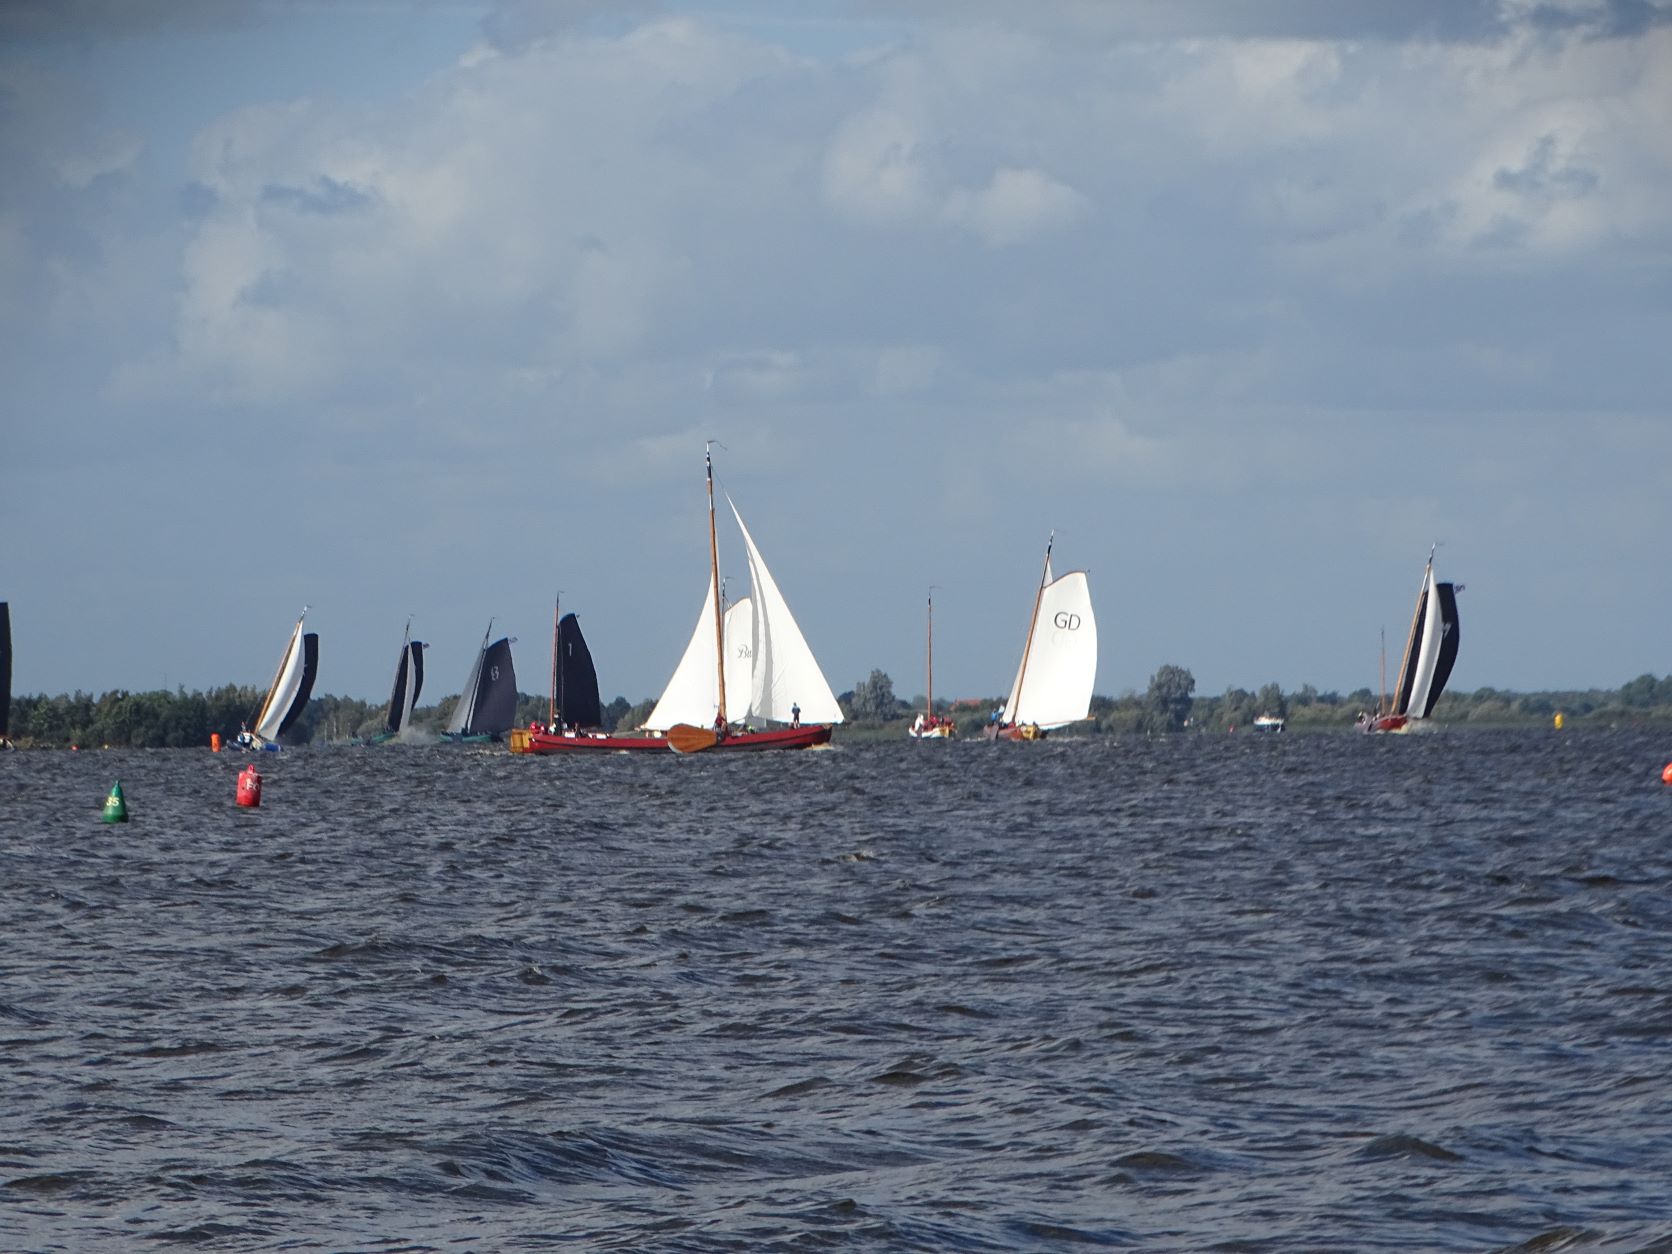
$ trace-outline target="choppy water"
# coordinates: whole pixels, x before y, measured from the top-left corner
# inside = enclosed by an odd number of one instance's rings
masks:
[[[253,1249],[1064,1250],[1090,1246],[1241,1250],[1672,1250],[1672,790],[1658,780],[1672,743],[1641,733],[1301,737],[854,746],[790,755],[560,761],[442,748],[337,749],[267,755],[262,809],[233,808],[238,757],[188,752],[0,754],[0,1249]],[[125,828],[97,822],[106,789],[120,777],[134,818]]]

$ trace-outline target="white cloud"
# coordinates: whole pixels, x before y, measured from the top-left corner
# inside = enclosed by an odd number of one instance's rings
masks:
[[[995,171],[989,184],[975,193],[955,189],[948,198],[945,214],[949,220],[967,226],[993,246],[1014,244],[1087,216],[1091,208],[1086,198],[1041,170],[1004,168]]]
[[[931,213],[938,195],[923,154],[923,142],[915,121],[897,111],[875,106],[843,121],[824,158],[824,188],[834,208],[868,223],[885,224],[920,220]]]

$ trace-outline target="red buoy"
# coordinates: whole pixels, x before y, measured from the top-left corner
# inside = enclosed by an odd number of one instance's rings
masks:
[[[1662,778],[1665,783],[1672,786],[1672,763],[1668,763],[1663,770]]]
[[[237,805],[243,807],[258,807],[261,801],[262,777],[251,763],[237,776],[236,801]]]

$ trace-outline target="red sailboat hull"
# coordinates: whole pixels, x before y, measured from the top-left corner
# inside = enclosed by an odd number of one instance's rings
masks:
[[[660,735],[568,734],[518,729],[512,733],[511,752],[537,755],[654,752],[666,753],[674,750],[668,738]],[[759,751],[809,748],[830,742],[833,729],[830,724],[810,724],[804,726],[761,731],[734,731],[699,751],[704,752]]]

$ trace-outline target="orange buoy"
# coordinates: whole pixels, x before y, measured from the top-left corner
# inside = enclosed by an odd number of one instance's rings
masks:
[[[220,753],[222,746],[222,739],[220,733],[216,732],[211,734],[210,743],[211,752]]]
[[[241,807],[258,807],[261,801],[262,777],[251,763],[237,776],[236,804]]]
[[[1668,763],[1666,767],[1663,769],[1662,778],[1665,783],[1672,785],[1672,763]]]

